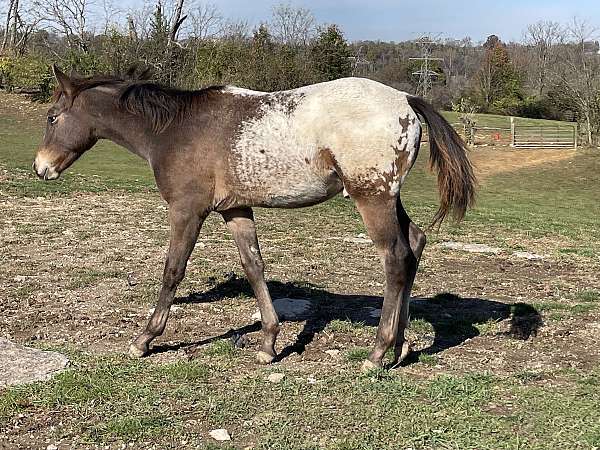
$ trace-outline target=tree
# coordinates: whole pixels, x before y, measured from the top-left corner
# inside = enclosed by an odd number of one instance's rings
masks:
[[[566,44],[560,46],[556,65],[553,72],[553,98],[555,102],[572,105],[576,112],[579,120],[585,125],[588,144],[592,145],[600,133],[600,58],[595,45],[590,46],[596,51],[589,51],[590,43],[595,41],[598,37],[598,31],[585,22],[576,19],[566,28]]]
[[[556,56],[558,45],[562,43],[564,35],[563,28],[559,23],[550,21],[539,21],[539,22],[529,25],[525,34],[525,41],[531,48],[533,53],[535,80],[537,91],[537,95],[541,97],[543,95],[547,85],[548,73],[549,68],[556,60]]]
[[[65,37],[68,45],[71,50],[78,50],[84,52],[88,52],[90,34],[88,30],[87,22],[91,7],[93,6],[93,0],[34,0],[33,5],[39,16],[39,21],[44,24],[50,31]]]
[[[321,30],[312,46],[311,51],[314,66],[318,77],[322,80],[331,80],[352,75],[352,71],[349,46],[344,37],[342,32],[337,25],[333,24]]]
[[[31,36],[35,32],[39,22],[39,18],[32,14],[32,6],[28,1],[20,0],[8,0],[8,5],[5,22],[4,34],[0,48],[0,55],[10,49],[14,55],[20,55],[24,54],[28,45]]]
[[[209,3],[207,4],[201,4],[195,7],[190,13],[192,25],[191,35],[197,39],[203,40],[215,38],[223,31],[224,26],[223,21],[223,17],[218,9],[214,4]]]
[[[505,46],[496,35],[490,35],[483,46],[485,53],[484,57],[476,77],[476,90],[482,106],[484,110],[489,111],[493,109],[503,112],[507,112],[516,107],[518,103],[522,98],[521,87],[522,82],[521,76],[512,64],[508,53]]]
[[[315,33],[315,20],[313,15],[309,10],[302,8],[295,8],[289,5],[281,4],[272,8],[272,19],[269,25],[276,42],[292,46],[307,46]]]

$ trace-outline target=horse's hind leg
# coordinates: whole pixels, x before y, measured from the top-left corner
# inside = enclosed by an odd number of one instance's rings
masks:
[[[401,300],[401,307],[399,327],[395,347],[393,364],[397,365],[407,356],[410,350],[409,344],[405,338],[405,331],[409,323],[409,313],[410,297],[414,281],[422,253],[426,243],[426,238],[425,234],[409,217],[403,207],[399,197],[396,205],[399,224],[405,239],[408,241],[416,263],[414,266],[410,266],[407,282]]]
[[[383,260],[386,282],[382,311],[374,346],[363,366],[364,368],[381,367],[383,358],[387,350],[396,342],[402,307],[405,302],[405,292],[412,282],[410,275],[416,271],[416,259],[405,235],[402,231],[397,210],[397,198],[385,193],[380,196],[372,196],[360,197],[356,199],[357,207],[367,228],[368,232]]]
[[[264,264],[260,252],[252,210],[248,208],[226,210],[222,214],[233,236],[239,251],[241,261],[243,268],[256,296],[261,315],[263,338],[261,349],[257,354],[257,358],[260,363],[267,364],[271,362],[276,355],[275,348],[275,341],[280,329],[278,318],[271,299],[264,277]]]

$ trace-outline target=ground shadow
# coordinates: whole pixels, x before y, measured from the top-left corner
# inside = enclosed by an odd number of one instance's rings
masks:
[[[411,320],[421,319],[431,324],[433,329],[433,342],[428,348],[412,353],[405,363],[409,364],[417,360],[421,353],[434,354],[458,345],[480,333],[476,325],[508,319],[511,321],[510,336],[517,339],[526,339],[535,334],[542,325],[542,320],[538,311],[530,305],[522,303],[508,304],[492,300],[479,298],[465,298],[449,293],[443,293],[430,298],[413,298],[411,302]],[[297,317],[280,317],[281,322],[305,321],[305,325],[294,343],[281,350],[278,356],[279,361],[294,353],[303,354],[307,345],[312,342],[316,334],[324,330],[328,324],[334,320],[345,320],[370,326],[377,326],[379,319],[373,310],[381,309],[382,297],[375,296],[335,294],[308,283],[283,283],[271,280],[268,284],[273,298],[287,298],[309,300],[311,308]],[[241,294],[253,296],[251,288],[245,279],[239,278],[234,274],[228,274],[225,281],[219,283],[205,293],[193,293],[186,297],[177,297],[175,303],[181,304],[214,302],[225,297],[235,297]],[[219,339],[229,338],[236,343],[246,333],[260,330],[260,323],[256,322],[235,330],[230,330],[226,333],[202,341],[172,345],[156,345],[152,352],[159,352],[201,346]]]

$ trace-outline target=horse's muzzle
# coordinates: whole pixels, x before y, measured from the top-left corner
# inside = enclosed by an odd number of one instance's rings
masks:
[[[32,165],[33,170],[40,179],[47,180],[52,180],[57,179],[61,174],[57,171],[46,162],[38,162],[38,158],[36,158]]]

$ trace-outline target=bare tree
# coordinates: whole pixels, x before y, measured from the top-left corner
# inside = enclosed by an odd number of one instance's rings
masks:
[[[11,43],[12,39],[11,24],[16,22],[16,9],[18,9],[18,0],[9,0],[6,15],[3,40],[1,46],[0,51],[4,52]]]
[[[211,3],[201,3],[194,8],[193,8],[190,14],[192,25],[191,33],[195,38],[203,40],[215,38],[222,33],[224,26],[223,17],[217,6]]]
[[[529,25],[525,34],[525,41],[532,49],[534,54],[535,80],[538,95],[542,96],[546,88],[548,75],[548,70],[550,65],[555,62],[557,47],[563,42],[565,34],[563,28],[559,23],[551,21],[540,21],[536,23]]]
[[[103,30],[105,34],[108,32],[110,27],[115,24],[115,19],[118,17],[123,15],[123,10],[116,6],[113,0],[101,0],[102,18],[102,24]],[[128,25],[129,27],[129,20]]]
[[[580,120],[585,126],[588,144],[592,145],[596,136],[600,133],[600,55],[595,51],[588,51],[588,44],[598,38],[598,31],[586,22],[575,19],[566,29],[566,44],[561,46],[554,73],[555,91],[562,96],[563,103],[573,105],[577,112]]]
[[[295,8],[288,4],[281,4],[272,8],[272,18],[269,27],[274,37],[278,42],[294,46],[307,45],[314,36],[316,32],[316,22],[312,12],[307,9],[301,8]]]
[[[90,11],[93,5],[93,0],[34,0],[34,7],[38,13],[40,22],[44,23],[46,28],[56,33],[65,37],[70,48],[77,49],[84,51],[88,51],[88,19],[90,15]]]
[[[4,53],[10,48],[14,54],[22,54],[24,53],[31,35],[36,28],[39,21],[32,13],[32,7],[28,0],[9,0],[7,13],[6,17],[4,34],[1,47],[0,52]]]
[[[168,51],[171,49],[175,42],[177,42],[177,37],[181,26],[187,17],[187,15],[183,15],[183,10],[184,0],[177,0],[174,12],[172,16],[167,44]]]

